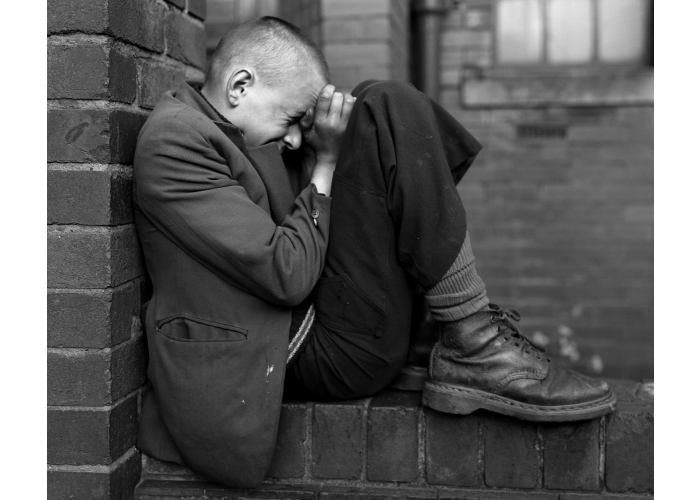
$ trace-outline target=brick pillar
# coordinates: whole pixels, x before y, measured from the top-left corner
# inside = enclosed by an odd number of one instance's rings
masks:
[[[343,0],[320,0],[322,23],[322,47],[330,65],[332,82],[342,89],[348,89],[364,79],[390,79],[408,82],[409,76],[408,42],[409,32],[409,2],[405,0],[359,0],[351,2]]]
[[[184,79],[202,80],[204,64],[204,32],[205,0],[48,0],[48,357],[48,497],[53,499],[74,498],[131,498],[140,470],[140,457],[135,445],[140,398],[145,378],[145,347],[138,317],[146,286],[133,221],[131,202],[132,161],[138,130],[162,91]]]

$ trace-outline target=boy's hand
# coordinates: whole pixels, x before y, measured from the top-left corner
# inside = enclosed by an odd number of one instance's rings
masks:
[[[334,85],[328,84],[322,90],[319,96],[314,109],[307,111],[307,115],[302,120],[302,125],[306,125],[306,131],[303,136],[307,142],[313,149],[316,155],[316,162],[334,164],[336,160],[342,136],[346,128],[355,100],[352,95],[335,91]]]

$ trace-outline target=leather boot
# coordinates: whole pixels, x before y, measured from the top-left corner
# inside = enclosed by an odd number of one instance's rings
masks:
[[[436,410],[449,413],[468,414],[478,409],[484,409],[527,420],[552,422],[590,419],[609,413],[614,409],[615,398],[605,382],[559,366],[521,334],[515,323],[521,316],[515,311],[502,309],[496,305],[491,304],[484,309],[462,320],[440,324],[440,339],[431,352],[429,375],[423,390],[423,403]]]

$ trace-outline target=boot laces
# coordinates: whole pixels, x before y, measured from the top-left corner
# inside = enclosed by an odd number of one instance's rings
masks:
[[[504,309],[496,304],[489,304],[491,316],[491,323],[497,324],[498,332],[504,334],[507,341],[511,341],[515,346],[520,348],[523,352],[533,355],[538,359],[543,359],[544,351],[531,342],[520,330],[516,323],[520,321],[521,317],[520,313],[514,309]],[[551,358],[544,357],[549,362]]]

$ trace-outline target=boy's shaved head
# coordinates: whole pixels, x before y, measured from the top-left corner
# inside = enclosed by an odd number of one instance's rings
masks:
[[[212,56],[202,94],[221,115],[238,129],[247,147],[255,147],[273,143],[281,149],[298,149],[303,141],[304,129],[300,122],[316,104],[320,92],[328,82],[328,66],[319,49],[293,25],[273,17],[264,17],[233,28],[223,37]]]
[[[221,39],[212,56],[206,78],[208,85],[224,86],[233,67],[253,67],[264,84],[274,86],[294,84],[293,78],[301,70],[316,72],[325,81],[329,81],[329,71],[327,62],[318,47],[295,26],[278,18],[268,16],[247,22],[233,28]]]

